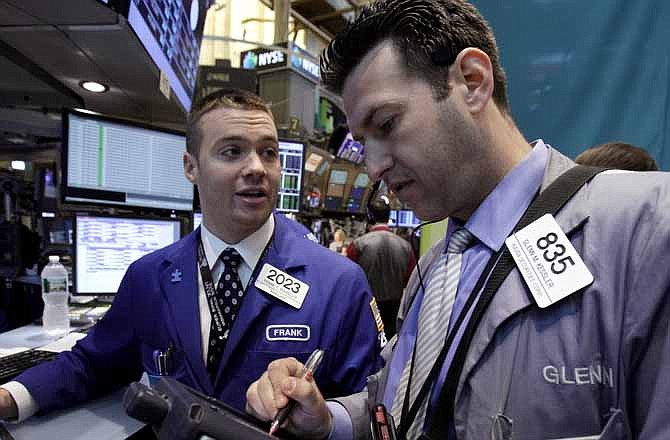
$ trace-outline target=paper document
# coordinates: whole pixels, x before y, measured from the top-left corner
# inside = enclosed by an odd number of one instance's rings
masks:
[[[79,340],[85,337],[87,335],[83,333],[72,332],[66,336],[55,341],[42,347],[39,347],[39,350],[49,351],[57,353],[64,351],[70,350],[75,344]]]

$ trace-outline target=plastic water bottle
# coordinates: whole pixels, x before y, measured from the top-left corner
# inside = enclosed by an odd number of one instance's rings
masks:
[[[69,296],[68,287],[68,276],[67,271],[64,266],[60,263],[58,256],[49,256],[49,263],[44,268],[41,273],[42,289],[42,297],[44,302],[43,321],[43,327],[47,334],[52,337],[64,336],[69,330],[68,303]]]

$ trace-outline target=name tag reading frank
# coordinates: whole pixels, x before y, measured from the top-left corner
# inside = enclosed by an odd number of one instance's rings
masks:
[[[267,263],[265,263],[261,271],[254,284],[259,289],[297,309],[301,307],[309,289],[309,285],[299,280]]]
[[[593,276],[554,218],[551,214],[546,214],[508,238],[505,242],[530,291],[539,307],[544,308],[593,283]]]

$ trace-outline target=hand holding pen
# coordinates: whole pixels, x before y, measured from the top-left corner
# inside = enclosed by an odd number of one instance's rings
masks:
[[[313,376],[321,362],[325,351],[317,349],[310,356],[304,366],[301,373],[302,378],[308,381],[312,380]],[[288,417],[296,404],[296,400],[290,400],[287,405],[280,409],[274,419],[269,430],[269,434],[272,435],[275,433]]]

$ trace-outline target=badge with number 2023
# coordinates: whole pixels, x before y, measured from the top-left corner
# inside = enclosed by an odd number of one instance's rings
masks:
[[[545,215],[506,239],[506,244],[538,306],[542,308],[547,307],[592,283],[593,277],[581,258],[551,213]]]
[[[300,309],[309,289],[309,285],[267,263],[265,263],[261,271],[254,284],[259,289],[292,306],[297,309]]]

